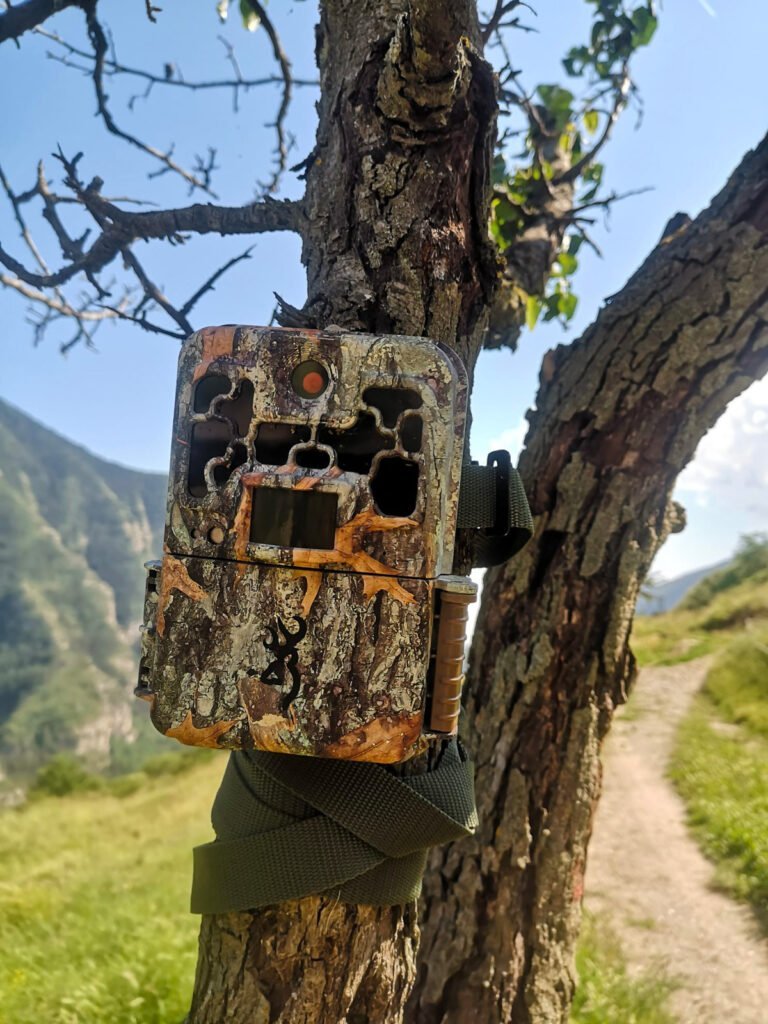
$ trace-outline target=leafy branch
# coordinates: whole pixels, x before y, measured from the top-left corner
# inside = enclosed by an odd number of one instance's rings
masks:
[[[630,61],[639,49],[650,44],[658,24],[652,0],[631,8],[621,0],[585,0],[595,8],[589,43],[570,48],[562,62],[566,76],[574,82],[574,89],[559,83],[540,84],[529,94],[522,87],[498,23],[491,40],[503,54],[500,92],[505,114],[501,143],[494,165],[494,188],[490,229],[503,263],[502,303],[507,305],[491,330],[489,346],[514,345],[523,322],[531,329],[539,319],[569,321],[575,313],[578,301],[572,285],[581,246],[585,244],[600,252],[587,230],[594,219],[583,215],[586,209],[601,207],[607,211],[620,196],[613,194],[602,197],[604,167],[599,157],[627,103],[640,100],[630,74]],[[510,143],[515,140],[523,144],[517,153],[510,154]]]

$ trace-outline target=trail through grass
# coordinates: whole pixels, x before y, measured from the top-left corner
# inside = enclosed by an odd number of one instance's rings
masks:
[[[768,930],[768,642],[768,634],[748,634],[733,642],[719,657],[708,674],[703,691],[681,727],[669,773],[685,801],[692,830],[707,855],[716,863],[718,883],[728,892],[751,903],[764,927]]]

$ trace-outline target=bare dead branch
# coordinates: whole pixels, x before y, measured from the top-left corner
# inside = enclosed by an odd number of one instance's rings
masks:
[[[3,170],[0,165],[0,182],[11,204],[14,213],[14,217],[19,227],[21,236],[31,253],[40,270],[49,274],[49,269],[41,253],[31,235],[21,210],[21,206],[36,194],[36,188],[18,196],[12,190]]]
[[[89,322],[97,322],[116,317],[117,313],[106,309],[79,309],[65,300],[50,296],[7,274],[0,273],[0,284],[13,289],[31,301],[47,307],[52,311],[66,317]]]
[[[65,255],[72,261],[56,271],[39,273],[30,270],[12,256],[0,244],[0,263],[27,284],[37,288],[52,288],[66,283],[80,273],[101,271],[135,240],[167,239],[173,242],[182,242],[184,233],[232,235],[284,230],[299,230],[301,221],[300,205],[291,201],[267,198],[241,207],[223,207],[210,204],[197,204],[184,208],[135,213],[126,211],[105,200],[92,185],[85,188],[78,182],[68,179],[68,185],[76,189],[82,204],[102,227],[101,233],[87,250],[78,252],[78,240],[71,239],[62,228],[56,232]],[[57,221],[54,211],[45,218],[54,226]]]
[[[0,15],[0,43],[12,39],[18,43],[18,38],[26,32],[34,29],[53,15],[68,7],[84,7],[88,0],[28,0],[12,7],[9,2],[3,5],[4,11]]]
[[[145,293],[181,328],[185,336],[192,333],[193,328],[183,313],[175,307],[155,283],[151,280],[136,256],[130,248],[126,247],[121,251],[127,267],[133,271],[140,283]]]
[[[157,22],[156,14],[162,12],[162,8],[153,5],[150,0],[145,0],[146,13],[149,21],[153,23]]]
[[[64,184],[73,195],[63,196],[53,193],[40,162],[34,187],[23,193],[16,193],[0,167],[0,186],[5,192],[32,260],[29,267],[0,247],[0,262],[10,273],[0,275],[0,283],[31,301],[39,311],[30,319],[38,342],[50,324],[65,318],[76,322],[78,333],[61,347],[66,351],[79,341],[92,344],[92,329],[107,319],[130,319],[148,331],[182,338],[192,331],[188,313],[228,270],[250,256],[250,249],[232,258],[212,273],[182,306],[175,305],[153,281],[131,247],[138,240],[166,239],[173,244],[182,244],[191,233],[239,234],[263,230],[298,229],[301,223],[300,205],[268,198],[239,209],[197,204],[187,209],[151,211],[146,219],[133,220],[138,214],[123,209],[101,194],[103,182],[97,176],[86,186],[80,179],[78,166],[83,154],[68,159],[61,151],[55,155],[65,170]],[[43,215],[57,241],[64,261],[59,269],[50,269],[29,230],[22,207],[36,199],[41,202]],[[110,297],[112,284],[105,286],[100,279],[101,272],[118,257],[138,281],[140,300],[131,310],[128,290],[119,303],[103,302]],[[60,219],[58,206],[65,202],[75,204],[92,218],[100,234],[86,249],[90,228],[76,237]],[[79,305],[67,297],[61,288],[82,273],[93,289]],[[180,330],[170,332],[147,318],[147,305],[161,309]]]
[[[250,78],[243,76],[238,67],[234,78],[191,81],[184,78],[173,64],[167,64],[162,75],[130,66],[110,57],[105,57],[103,64],[105,76],[123,75],[136,78],[147,83],[147,89],[138,96],[147,97],[154,85],[192,91],[227,90],[247,92],[255,88],[283,83],[283,76],[273,74]],[[48,58],[70,68],[88,74],[92,74],[94,54],[75,46],[56,33],[41,27],[34,31],[62,49],[67,56],[48,51]],[[319,87],[318,79],[291,78],[294,87]],[[227,51],[228,61],[236,60],[234,49],[229,42],[220,37],[226,51],[232,50],[232,58]],[[77,63],[69,58],[80,58],[89,64]],[[133,97],[129,103],[130,107],[138,97]]]
[[[179,341],[184,341],[188,335],[187,333],[173,331],[163,327],[148,320],[145,314],[137,315],[120,311],[111,307],[104,307],[115,314],[116,318],[135,324],[147,332],[172,338]]]
[[[280,178],[286,167],[288,151],[284,122],[292,97],[293,81],[291,67],[273,23],[259,0],[246,0],[249,6],[259,19],[271,43],[275,59],[279,67],[283,82],[282,99],[274,123],[268,126],[275,128],[277,138],[276,153],[276,169],[270,181],[265,187],[266,192],[273,192],[276,188]]]
[[[97,17],[94,4],[85,8],[86,23],[89,37],[93,50],[93,58],[94,62],[92,75],[97,101],[97,110],[105,126],[111,134],[122,139],[156,160],[162,165],[162,173],[171,172],[180,176],[190,186],[190,192],[199,189],[216,198],[215,194],[210,187],[210,182],[205,175],[196,175],[185,169],[172,158],[173,149],[164,152],[145,143],[135,136],[121,129],[116,123],[108,106],[108,97],[104,88],[104,76],[105,62],[108,58],[108,40]]]
[[[532,27],[521,24],[517,18],[506,20],[518,7],[524,7],[536,17],[536,10],[523,0],[497,0],[495,8],[488,21],[481,27],[481,36],[484,44],[488,43],[493,34],[504,28],[515,28],[525,31],[535,31]]]

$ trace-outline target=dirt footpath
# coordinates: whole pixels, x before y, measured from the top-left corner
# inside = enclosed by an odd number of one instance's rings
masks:
[[[703,681],[709,663],[704,659],[689,664],[642,670],[627,718],[617,717],[604,750],[604,787],[589,852],[585,900],[587,908],[606,917],[618,934],[631,970],[662,967],[680,986],[669,1001],[681,1024],[766,1024],[768,1020],[768,943],[761,935],[749,910],[710,888],[714,870],[687,833],[683,804],[664,775],[672,747],[675,729]]]

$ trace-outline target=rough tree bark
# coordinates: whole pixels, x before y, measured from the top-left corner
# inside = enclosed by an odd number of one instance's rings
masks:
[[[572,952],[578,929],[587,844],[600,785],[599,745],[635,674],[628,636],[640,584],[667,533],[679,527],[681,510],[670,502],[675,479],[731,399],[768,370],[768,138],[747,157],[706,212],[663,241],[579,341],[545,356],[539,391],[520,467],[537,521],[536,537],[516,560],[488,576],[472,654],[465,727],[476,761],[480,831],[474,838],[434,852],[425,890],[420,970],[409,1017],[423,1024],[509,1021],[518,1024],[566,1021],[573,988]]]
[[[491,157],[497,108],[493,72],[481,56],[475,0],[328,0],[322,4],[316,48],[321,80],[318,136],[307,166],[303,258],[308,270],[308,299],[303,311],[283,308],[283,322],[321,328],[333,323],[347,328],[430,337],[449,342],[472,368],[481,346],[498,269],[487,231]],[[278,1021],[282,1024],[327,1024],[400,1021],[414,976],[418,931],[415,908],[344,907],[329,899],[312,898],[251,914],[224,915],[203,919],[200,956],[189,1024],[218,1024],[222,1021]]]
[[[478,759],[481,832],[476,840],[435,853],[426,891],[424,958],[408,1017],[418,1022],[544,1022],[564,1020],[572,988],[570,955],[578,924],[581,879],[592,811],[599,789],[598,744],[632,674],[627,637],[638,584],[674,518],[668,500],[676,476],[729,399],[766,368],[757,330],[762,311],[755,284],[764,258],[766,196],[755,198],[755,183],[767,165],[764,145],[699,222],[661,247],[579,343],[548,356],[523,468],[538,520],[537,538],[515,564],[489,579],[473,658],[466,733]],[[283,305],[284,323],[423,335],[450,342],[473,368],[497,284],[497,266],[487,238],[488,186],[496,107],[492,73],[480,56],[475,0],[324,0],[317,40],[321,87],[317,144],[308,162],[302,228],[309,297],[303,311]],[[205,917],[190,1024],[248,1020],[288,1024],[398,1024],[416,974],[417,923],[415,907],[382,909],[348,906],[315,897],[248,914]],[[537,254],[558,244],[551,227],[532,241]]]

